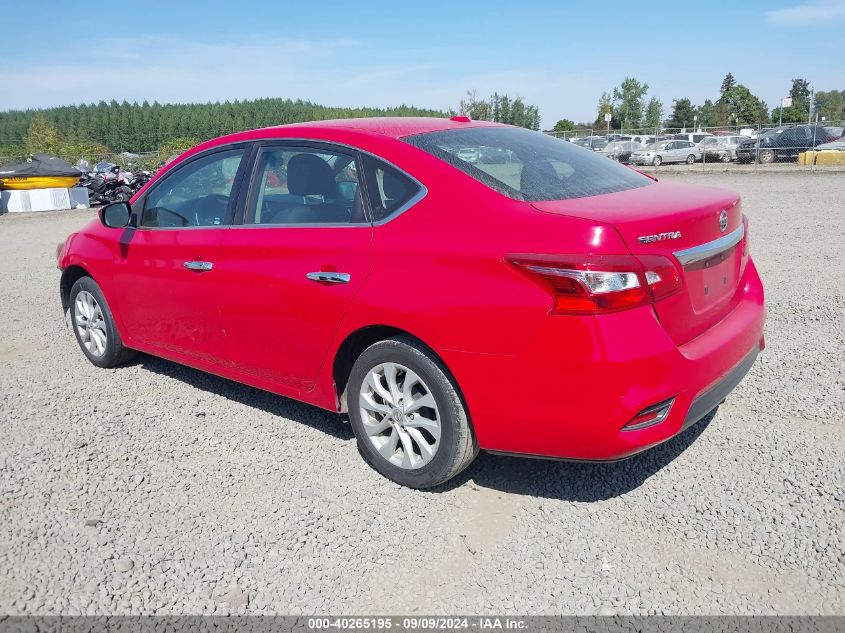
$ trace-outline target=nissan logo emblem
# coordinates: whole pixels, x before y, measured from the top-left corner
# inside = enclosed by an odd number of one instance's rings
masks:
[[[721,232],[725,231],[728,225],[728,214],[726,210],[722,210],[719,216],[719,227]]]

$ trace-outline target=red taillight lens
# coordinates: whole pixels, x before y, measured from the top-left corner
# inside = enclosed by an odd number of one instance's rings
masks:
[[[676,268],[669,259],[661,256],[597,255],[590,256],[521,254],[507,256],[506,260],[530,278],[551,292],[555,302],[550,313],[557,314],[597,314],[613,312],[651,303],[670,295],[680,287],[680,278]]]
[[[662,300],[678,291],[681,286],[680,274],[674,263],[666,257],[657,255],[638,255],[637,258],[642,265],[645,272],[645,278],[654,301]]]

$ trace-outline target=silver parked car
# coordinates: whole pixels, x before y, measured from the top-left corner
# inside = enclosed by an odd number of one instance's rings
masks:
[[[684,140],[666,140],[633,152],[630,157],[631,164],[640,165],[660,165],[664,163],[672,163],[685,162],[690,165],[702,158],[701,148],[693,142]]]
[[[735,135],[736,136],[712,136],[704,138],[699,144],[705,161],[720,161],[726,163],[737,159],[736,151],[740,144],[748,139],[747,137]]]
[[[629,163],[631,154],[635,151],[642,149],[644,147],[641,143],[633,141],[616,141],[607,144],[603,149],[597,151],[607,157],[625,164]]]

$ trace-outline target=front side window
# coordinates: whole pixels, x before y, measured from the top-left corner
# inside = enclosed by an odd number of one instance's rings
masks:
[[[412,199],[421,191],[421,187],[404,173],[369,155],[363,155],[363,165],[369,199],[375,223],[393,214]],[[462,160],[469,159],[474,162],[481,160],[481,153],[474,149],[473,156],[466,156]]]
[[[503,127],[477,127],[426,133],[406,137],[401,139],[439,158],[493,189],[513,199],[529,201],[557,200],[590,196],[636,188],[652,184],[652,180],[620,164],[589,151],[546,134],[521,128]],[[474,162],[465,161],[460,154],[465,152],[466,148],[476,148],[479,158]],[[495,162],[489,159],[495,155]]]
[[[146,197],[140,226],[154,228],[177,228],[225,225],[233,186],[243,155],[244,149],[233,149],[214,153],[192,161],[186,165],[178,168],[171,174],[166,175]]]
[[[287,146],[264,147],[259,154],[247,209],[246,223],[276,225],[363,223],[367,221],[364,211],[354,154],[346,151],[329,149]]]

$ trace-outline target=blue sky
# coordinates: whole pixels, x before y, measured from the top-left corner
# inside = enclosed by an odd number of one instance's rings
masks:
[[[375,0],[335,2],[329,0],[305,2],[119,0],[93,3],[69,2],[38,3],[37,17],[30,2],[0,0],[3,24],[0,45],[0,110],[122,99],[168,102],[197,102],[270,96],[308,99],[328,105],[393,105],[402,103],[439,108],[456,107],[465,90],[475,88],[481,96],[497,91],[521,96],[540,107],[544,127],[563,117],[578,121],[594,119],[598,96],[630,74],[650,84],[649,94],[661,98],[668,112],[672,99],[687,96],[697,103],[717,96],[722,77],[729,71],[773,107],[789,88],[792,77],[807,77],[817,90],[845,89],[845,0],[712,0],[693,3],[663,0],[584,2],[546,1],[430,1],[426,3]]]

